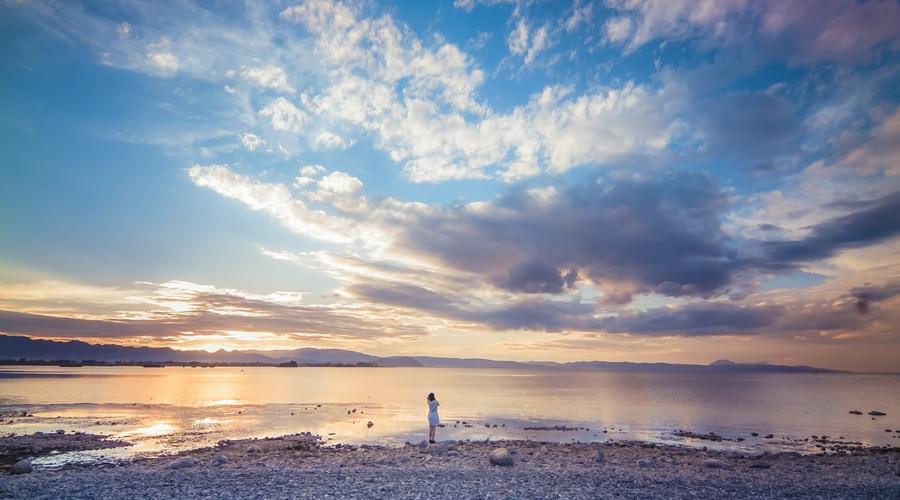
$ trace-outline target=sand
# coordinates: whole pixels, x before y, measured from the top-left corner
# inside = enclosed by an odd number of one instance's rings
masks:
[[[92,449],[114,445],[100,436],[71,434],[48,435],[0,437],[0,498],[104,498],[237,498],[244,499],[297,498],[509,499],[668,498],[900,498],[900,448],[855,448],[816,455],[785,453],[750,456],[732,452],[707,451],[696,447],[665,446],[636,442],[578,443],[563,444],[526,441],[417,443],[399,447],[328,445],[309,435],[220,442],[217,446],[149,459],[87,465],[69,465],[55,470],[37,468],[31,473],[10,475],[10,463],[25,456],[33,456],[31,446],[41,454],[53,449]],[[498,448],[506,449],[513,464],[509,466],[491,465],[490,454]]]

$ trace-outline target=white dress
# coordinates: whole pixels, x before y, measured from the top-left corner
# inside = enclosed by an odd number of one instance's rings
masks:
[[[439,402],[436,400],[428,401],[429,407],[428,419],[429,425],[434,426],[440,425],[439,415],[438,414],[437,407],[439,406]]]

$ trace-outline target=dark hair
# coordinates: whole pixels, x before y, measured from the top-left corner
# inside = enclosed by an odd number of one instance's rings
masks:
[[[428,394],[427,398],[429,401],[433,401],[435,400],[435,396],[434,393],[429,393],[429,396]]]

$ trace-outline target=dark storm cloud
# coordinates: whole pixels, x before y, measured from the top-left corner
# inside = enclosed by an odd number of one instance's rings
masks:
[[[843,250],[858,248],[877,243],[900,234],[900,193],[895,193],[880,199],[865,203],[862,209],[811,227],[809,236],[803,239],[794,241],[770,241],[761,244],[768,261],[760,265],[775,268],[789,267],[799,263],[809,262],[830,257]]]
[[[875,302],[886,300],[900,295],[900,283],[895,283],[883,286],[866,286],[853,288],[850,293],[854,298],[869,300]]]
[[[501,278],[497,285],[502,288],[517,292],[528,293],[544,293],[557,294],[562,292],[565,287],[571,287],[578,274],[572,269],[564,276],[558,268],[542,261],[533,259],[522,262],[511,267],[506,275]]]
[[[351,293],[358,298],[373,302],[404,307],[410,307],[414,309],[425,310],[452,316],[458,315],[459,306],[445,296],[419,286],[397,283],[375,282],[352,285],[348,288]]]
[[[629,283],[641,292],[655,292],[676,296],[689,295],[710,296],[727,287],[737,266],[736,255],[728,246],[730,240],[720,227],[719,212],[725,205],[725,198],[711,179],[704,175],[681,173],[656,179],[598,183],[590,182],[574,186],[548,200],[523,189],[512,191],[487,210],[473,212],[458,208],[423,217],[417,223],[406,228],[404,245],[436,256],[448,266],[494,278],[491,282],[503,289],[519,292],[561,293],[575,278],[574,268],[583,278],[596,282]]]
[[[553,331],[557,331],[569,328],[581,328],[584,324],[583,318],[593,312],[593,307],[587,304],[565,301],[541,299],[536,298],[521,301],[499,308],[466,314],[465,319],[480,321],[498,329],[519,329]]]
[[[709,104],[700,120],[702,129],[707,136],[708,152],[718,156],[747,159],[752,161],[752,167],[756,173],[764,173],[768,170],[777,170],[770,160],[791,150],[793,143],[799,135],[799,122],[793,106],[785,99],[774,95],[759,93],[740,93],[717,98]]]
[[[646,335],[671,335],[694,336],[756,333],[760,328],[772,325],[783,309],[774,306],[762,307],[743,307],[727,304],[703,303],[676,309],[660,308],[628,316],[609,317],[602,320],[597,324],[597,328],[614,333],[628,333]]]
[[[886,300],[896,296],[900,295],[900,284],[895,283],[884,286],[868,286],[853,288],[849,294],[857,300],[855,304],[858,314],[868,314],[870,311],[871,303]]]

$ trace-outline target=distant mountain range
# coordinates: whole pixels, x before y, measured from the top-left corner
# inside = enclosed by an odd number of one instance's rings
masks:
[[[838,372],[833,370],[803,366],[783,366],[764,363],[739,364],[726,360],[720,360],[708,365],[590,361],[562,363],[552,362],[524,362],[415,356],[379,357],[347,350],[306,348],[294,350],[266,351],[184,351],[167,348],[135,347],[106,344],[96,345],[74,340],[63,342],[33,339],[22,336],[0,335],[0,363],[45,362],[99,364],[124,363],[187,364],[192,363],[215,364],[254,364],[275,365],[292,361],[300,365],[374,365],[384,367],[437,367],[569,370],[639,371],[685,372],[698,370],[720,372]]]

